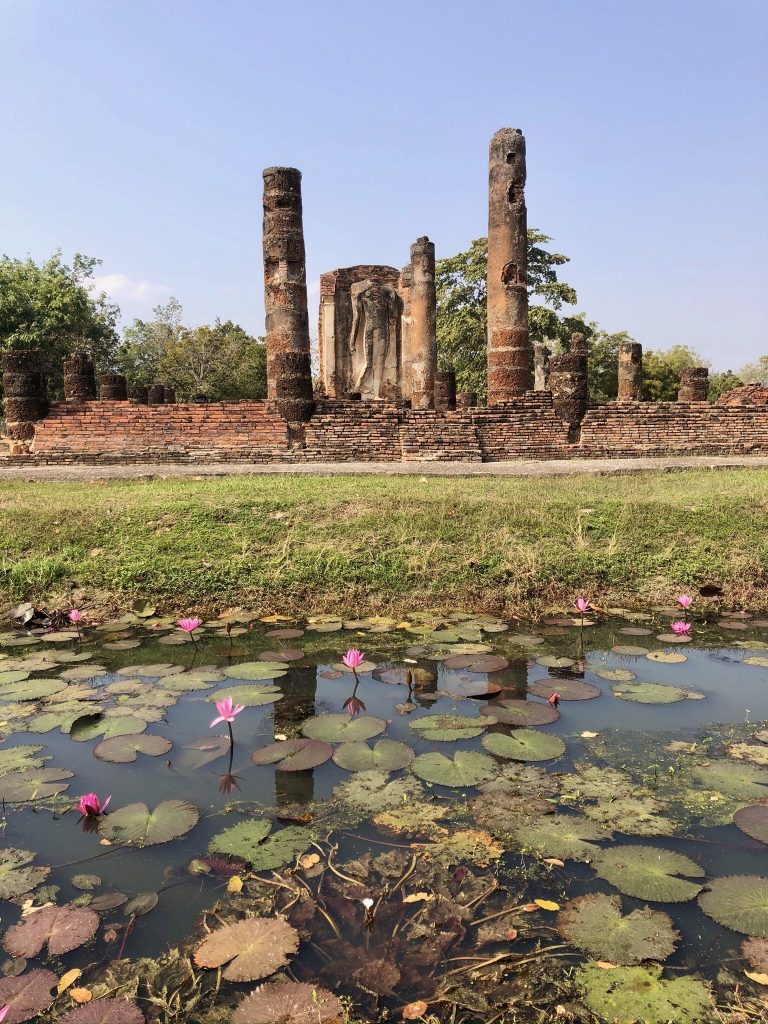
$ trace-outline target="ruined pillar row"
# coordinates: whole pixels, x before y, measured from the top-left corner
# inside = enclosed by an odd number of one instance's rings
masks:
[[[703,367],[681,369],[680,374],[680,387],[678,393],[678,402],[706,402],[708,398],[709,381],[708,376],[708,368]]]
[[[436,363],[437,358],[436,317],[435,247],[428,237],[422,236],[411,247],[411,267],[409,297],[410,328],[409,332],[411,399],[413,409],[433,409],[435,402],[434,394]]]
[[[279,399],[281,391],[291,392],[289,402],[302,401],[312,404],[310,345],[301,188],[301,172],[295,168],[273,167],[264,170],[263,217],[263,243],[268,394],[269,399]],[[281,365],[286,372],[289,368],[285,361],[276,362],[276,355],[293,352],[294,358],[290,361],[290,378],[282,389],[279,378]],[[301,381],[300,392],[295,391]]]
[[[99,378],[99,396],[100,400],[126,400],[128,396],[127,384],[126,379],[122,374],[114,373],[102,373]]]
[[[526,177],[526,153],[524,137],[519,129],[504,128],[495,133],[490,144],[489,171],[489,208],[487,286],[487,330],[488,404],[492,405],[510,401],[529,389],[530,344],[528,322],[527,261],[527,215],[524,192]]]
[[[631,401],[640,401],[642,392],[642,345],[637,342],[623,342],[620,346],[618,356],[618,387],[617,398],[618,402]]]
[[[549,361],[551,354],[551,350],[543,343],[536,343],[534,346],[534,391],[544,391],[549,389]]]
[[[10,454],[21,454],[29,452],[31,443],[35,435],[35,423],[45,417],[48,411],[47,386],[42,355],[39,349],[20,349],[4,352],[2,356],[2,378],[7,437],[10,443]]]

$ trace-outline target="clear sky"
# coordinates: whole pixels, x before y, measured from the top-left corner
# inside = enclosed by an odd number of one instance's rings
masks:
[[[441,256],[452,255],[486,232],[487,147],[492,132],[504,125],[522,128],[528,140],[528,222],[554,236],[557,248],[572,258],[563,276],[579,290],[578,308],[610,330],[626,330],[650,348],[689,343],[722,369],[767,353],[768,0],[526,0],[271,0],[0,0],[0,251],[42,260],[56,248],[101,257],[103,280],[129,320],[175,294],[191,324],[229,318],[262,333],[261,171],[266,165],[292,165],[302,169],[311,323],[316,321],[319,274],[335,267],[367,262],[404,265],[413,239],[428,233]]]

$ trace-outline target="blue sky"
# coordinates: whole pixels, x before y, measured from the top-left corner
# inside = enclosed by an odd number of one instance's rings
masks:
[[[323,271],[362,262],[405,264],[412,240],[428,233],[441,255],[452,255],[486,232],[487,147],[491,133],[504,124],[522,128],[528,140],[528,222],[554,236],[557,248],[572,258],[563,276],[579,290],[579,308],[610,330],[627,330],[649,348],[689,343],[722,369],[767,353],[768,121],[768,2],[733,0],[726,6],[706,0],[527,0],[387,0],[383,3],[340,0],[0,0],[0,249],[11,256],[44,258],[56,248],[100,257],[105,282],[128,320],[177,295],[191,324],[231,317],[255,333],[263,330],[261,247],[261,170],[270,164],[294,165],[303,171],[311,323],[316,321],[317,281]]]

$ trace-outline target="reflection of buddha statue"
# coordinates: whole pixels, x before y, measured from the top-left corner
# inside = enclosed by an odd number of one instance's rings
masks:
[[[365,280],[352,285],[350,292],[353,313],[349,344],[352,389],[366,397],[381,398],[389,397],[387,392],[398,385],[400,363],[402,300],[391,286],[377,281]]]

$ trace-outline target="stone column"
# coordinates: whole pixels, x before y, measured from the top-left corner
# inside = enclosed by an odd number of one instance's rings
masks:
[[[550,370],[549,383],[553,398],[554,409],[557,415],[572,427],[577,426],[585,415],[588,403],[588,393],[586,373],[586,361],[580,353],[571,351],[570,353],[554,357],[549,361]]]
[[[618,391],[617,398],[618,402],[633,401],[640,401],[642,392],[642,345],[637,342],[622,342],[619,349],[618,360]]]
[[[435,245],[424,235],[411,246],[411,268],[409,298],[410,327],[409,332],[411,399],[413,409],[433,409],[435,402],[434,393],[437,352],[436,325]]]
[[[148,405],[162,405],[165,401],[165,385],[158,383],[154,383],[148,387]]]
[[[127,400],[127,384],[124,376],[116,373],[105,373],[100,375],[99,380],[99,398],[102,400]]]
[[[549,361],[551,354],[551,350],[543,343],[536,343],[534,346],[534,391],[541,391],[548,390],[549,384]]]
[[[168,386],[164,386],[164,404],[176,404],[176,397],[175,388]]]
[[[457,408],[462,409],[473,408],[477,406],[477,392],[458,392],[456,396],[456,402]]]
[[[529,389],[530,348],[528,322],[527,264],[527,216],[524,193],[526,178],[525,141],[520,129],[504,128],[496,132],[490,143],[489,176],[489,213],[487,287],[488,403],[492,405],[507,402]]]
[[[301,191],[301,172],[295,168],[272,167],[264,170],[263,217],[263,244],[268,393],[270,399],[278,398],[278,371],[274,361],[278,353],[293,352],[310,358],[310,346]],[[312,392],[302,394],[302,400],[312,402]]]
[[[308,353],[294,351],[276,352],[273,362],[275,372],[276,398],[279,413],[289,423],[301,424],[308,421],[314,412],[315,404],[312,398],[312,383],[310,358]]]
[[[76,353],[64,361],[64,394],[65,400],[78,402],[96,399],[96,383],[94,365],[89,355],[82,353]]]
[[[707,402],[709,384],[708,377],[708,368],[703,367],[681,369],[680,374],[680,387],[678,393],[678,402]]]
[[[134,384],[129,390],[129,400],[135,404],[148,404],[148,394],[149,388],[145,385]]]
[[[439,412],[443,412],[456,409],[456,385],[455,370],[438,370],[435,372],[434,387],[434,401],[435,409]]]
[[[2,353],[2,367],[6,436],[10,442],[10,454],[21,454],[29,452],[31,443],[35,435],[35,423],[45,417],[48,411],[47,388],[42,355],[39,349],[15,349]]]

